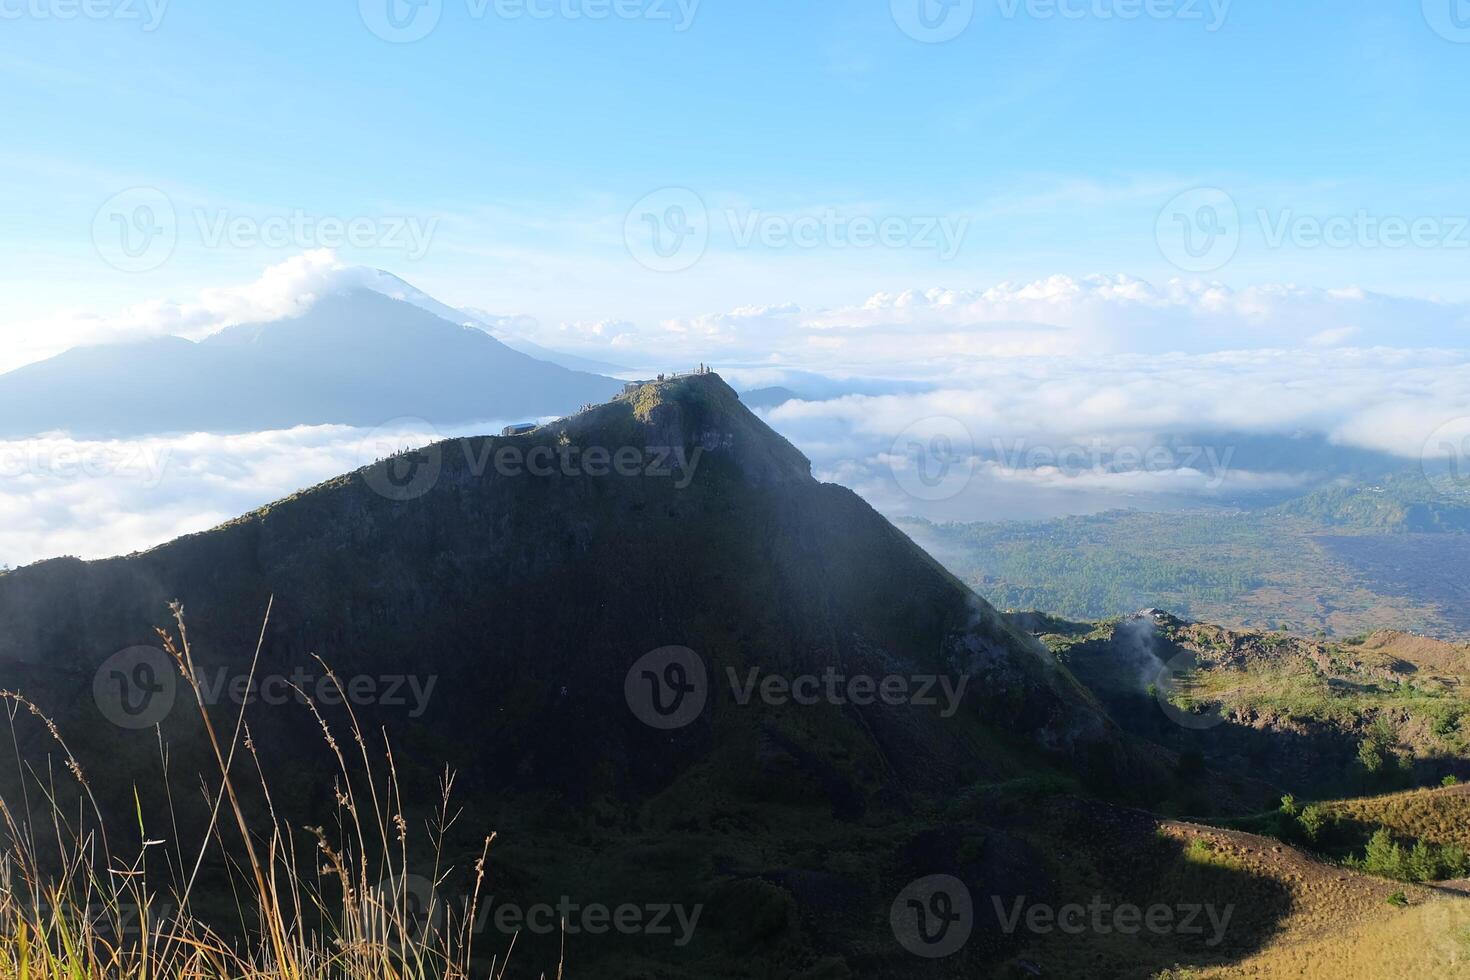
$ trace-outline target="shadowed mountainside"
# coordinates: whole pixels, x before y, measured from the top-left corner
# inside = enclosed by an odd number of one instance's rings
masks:
[[[650,779],[645,744],[666,738],[629,717],[622,682],[636,656],[673,643],[693,648],[709,663],[712,682],[724,667],[797,673],[837,668],[883,675],[905,670],[974,674],[970,692],[982,707],[964,714],[974,730],[963,738],[913,730],[914,719],[870,718],[873,775],[896,768],[880,757],[911,740],[950,757],[957,772],[905,774],[946,783],[987,765],[965,742],[982,724],[1062,757],[1123,759],[1118,734],[1085,692],[1038,644],[1022,636],[850,491],[812,480],[806,459],[745,409],[724,382],[710,376],[656,385],[523,437],[452,440],[331,481],[221,527],[138,555],[89,563],[66,559],[41,563],[0,578],[0,658],[84,683],[107,656],[128,646],[150,644],[171,599],[182,599],[193,631],[221,661],[243,667],[269,596],[277,600],[263,654],[270,669],[309,664],[314,652],[340,672],[434,672],[442,683],[424,727],[453,734],[467,718],[479,725],[477,751],[452,755],[491,785],[519,784],[588,794],[625,791]],[[636,474],[500,473],[495,454],[565,446],[633,453]],[[710,713],[676,739],[686,762],[708,750],[728,705],[715,700]],[[483,753],[497,756],[493,768],[472,765]]]
[[[271,800],[246,792],[245,806],[330,822],[340,802],[322,726],[350,749],[351,720],[314,655],[333,668],[373,756],[390,740],[411,819],[425,818],[447,761],[464,811],[447,847],[461,858],[440,889],[461,895],[483,832],[501,834],[487,871],[500,900],[663,903],[703,909],[707,918],[685,945],[650,935],[568,936],[568,960],[604,976],[800,977],[1031,976],[1037,964],[1101,976],[1144,976],[1182,962],[1223,965],[1266,947],[1291,906],[1289,883],[1242,869],[1160,834],[1157,818],[1119,806],[1185,799],[1200,788],[1173,753],[1124,733],[1057,655],[1009,623],[852,492],[814,480],[805,457],[751,413],[716,375],[644,384],[604,404],[521,435],[445,441],[347,474],[221,526],[133,556],[94,562],[58,559],[0,575],[0,686],[25,692],[56,724],[91,789],[115,816],[190,838],[205,821],[205,804],[184,791],[162,794],[161,735],[172,787],[187,787],[211,767],[196,710],[168,684],[153,632],[178,598],[216,717],[233,718],[268,600],[275,601],[246,713],[251,757],[272,777]],[[1243,911],[1217,943],[1178,932],[1125,943],[1100,931],[1061,944],[1004,924],[1013,903],[1087,902],[1097,897],[1138,904],[1233,901]],[[905,890],[937,874],[962,883],[974,933],[947,958],[918,956],[899,939]],[[954,699],[763,696],[764,681],[835,676],[922,682]],[[64,772],[48,726],[22,715],[15,719],[20,758]],[[522,935],[516,954],[529,970],[557,960],[556,937]],[[320,701],[321,721],[286,691],[282,678]],[[1221,796],[1227,810],[1258,794],[1248,780]],[[217,867],[206,867],[203,887],[222,881]],[[696,707],[680,716],[683,685]],[[0,781],[18,804],[11,770]]]

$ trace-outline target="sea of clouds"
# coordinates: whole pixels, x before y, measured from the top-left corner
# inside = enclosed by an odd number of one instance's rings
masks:
[[[947,519],[1028,518],[1125,506],[1170,508],[1291,492],[1324,478],[1321,445],[1411,466],[1446,445],[1435,436],[1470,416],[1470,308],[1463,304],[1285,285],[1235,289],[1216,283],[1176,281],[1158,285],[1123,276],[1058,277],[1031,283],[876,294],[846,307],[758,306],[643,325],[614,319],[592,324],[543,324],[524,314],[465,313],[465,319],[548,347],[629,366],[630,375],[710,363],[740,389],[784,385],[804,396],[762,414],[810,457],[818,477],[855,488],[884,512]],[[234,435],[197,434],[113,442],[77,441],[62,433],[0,443],[0,563],[15,565],[62,554],[99,557],[138,550],[215,524],[382,456],[384,433],[338,425]],[[349,286],[381,288],[385,277],[317,250],[270,268],[255,283],[206,291],[193,302],[149,302],[109,316],[66,314],[44,324],[10,324],[7,370],[75,345],[167,334],[196,338],[229,325],[295,316],[323,294]],[[403,445],[499,428],[497,419],[446,431],[404,431]],[[1261,440],[1287,448],[1263,455]],[[1292,457],[1294,444],[1317,449]]]

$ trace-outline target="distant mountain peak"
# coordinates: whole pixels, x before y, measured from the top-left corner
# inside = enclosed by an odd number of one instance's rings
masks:
[[[605,374],[622,374],[628,372],[626,367],[594,357],[588,357],[545,347],[532,342],[506,328],[507,323],[526,321],[534,327],[534,319],[526,317],[500,317],[481,310],[449,306],[392,273],[379,269],[361,267],[352,283],[416,306],[444,319],[484,331],[505,345],[533,357],[573,370]]]
[[[77,436],[124,437],[175,432],[242,432],[325,424],[374,427],[395,418],[414,417],[436,425],[567,414],[583,404],[608,398],[622,387],[616,380],[546,362],[510,348],[485,332],[348,280],[293,317],[229,327],[194,343],[156,341],[74,350],[0,376],[0,438],[63,430]],[[151,388],[166,378],[168,397],[157,397]]]

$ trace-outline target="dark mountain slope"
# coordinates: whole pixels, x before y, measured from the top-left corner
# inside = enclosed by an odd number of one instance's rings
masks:
[[[63,430],[81,437],[113,437],[184,431],[242,432],[307,424],[377,425],[406,415],[442,425],[487,419],[561,414],[610,396],[622,386],[611,379],[570,370],[515,352],[480,330],[446,321],[413,305],[366,289],[353,289],[320,298],[306,313],[292,319],[229,328],[195,343],[177,338],[77,349],[0,376],[0,437]]]
[[[498,829],[498,894],[703,903],[719,921],[689,949],[578,940],[576,955],[685,960],[683,973],[598,972],[594,975],[743,976],[757,956],[765,976],[790,976],[829,959],[867,976],[905,976],[920,961],[896,946],[886,920],[894,896],[908,881],[940,871],[1038,896],[1067,887],[1051,856],[1060,850],[1016,787],[1087,784],[1146,799],[1163,781],[1068,672],[848,490],[814,481],[806,459],[747,410],[715,375],[656,383],[526,436],[450,441],[331,481],[219,528],[134,556],[97,562],[51,561],[0,576],[0,686],[23,689],[52,716],[106,804],[131,816],[133,783],[157,786],[159,749],[154,731],[118,728],[114,683],[153,687],[158,676],[98,669],[118,650],[150,642],[170,599],[182,599],[203,671],[244,675],[268,597],[276,596],[260,672],[310,681],[319,653],[347,685],[405,676],[430,695],[420,704],[354,697],[356,712],[376,746],[381,725],[392,740],[407,798],[427,808],[445,761],[458,771],[465,834]],[[301,705],[259,703],[245,712],[277,809],[328,820],[336,804],[319,725]],[[735,691],[754,667],[760,677],[838,674],[966,684],[949,713],[944,703],[741,702]],[[690,649],[706,671],[705,707],[680,728],[651,727],[635,664],[671,644]],[[175,782],[207,768],[196,714],[182,696],[161,721]],[[937,975],[969,975],[1013,946],[992,922],[983,936]],[[598,450],[638,462],[624,475],[596,475]],[[43,725],[19,724],[28,756],[52,747]],[[508,454],[559,460],[544,476],[518,469]],[[323,709],[339,740],[347,731],[342,708]],[[174,794],[187,827],[201,812]],[[172,819],[150,807],[144,802],[150,827]],[[748,929],[767,930],[752,953]]]
[[[453,441],[340,478],[205,534],[191,536],[141,555],[98,562],[51,561],[0,578],[0,656],[51,670],[94,667],[118,648],[150,641],[172,598],[183,600],[194,632],[222,657],[247,654],[269,595],[278,600],[265,652],[279,665],[315,651],[339,671],[433,669],[449,680],[433,713],[455,731],[466,716],[489,725],[481,744],[490,747],[500,712],[536,712],[535,728],[557,745],[597,735],[615,766],[582,752],[558,762],[543,758],[516,718],[506,732],[527,754],[513,766],[536,785],[622,785],[632,746],[647,737],[622,703],[624,675],[637,655],[672,643],[694,648],[714,668],[759,666],[766,671],[970,672],[975,721],[1068,756],[1115,748],[1116,734],[1083,692],[1035,642],[1011,632],[992,610],[848,490],[814,481],[803,456],[744,409],[722,381],[708,376],[658,385],[521,438]],[[493,454],[559,444],[633,453],[638,475],[498,473]],[[392,500],[373,489],[387,472],[415,462],[438,479],[416,500]],[[624,737],[608,740],[608,720],[630,721]],[[711,723],[730,706],[712,698]],[[498,766],[493,782],[512,778]]]

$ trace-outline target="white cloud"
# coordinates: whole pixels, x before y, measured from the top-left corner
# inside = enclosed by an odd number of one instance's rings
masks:
[[[1470,354],[1432,351],[1350,350],[1295,352],[1265,350],[1224,354],[1011,359],[979,364],[962,385],[951,381],[933,390],[790,402],[766,414],[770,422],[812,458],[818,476],[853,487],[887,513],[962,519],[1037,517],[1121,507],[1181,506],[1225,499],[1233,494],[1291,490],[1317,477],[1312,460],[1260,460],[1240,444],[1249,437],[1318,434],[1341,446],[1390,452],[1412,467],[1430,435],[1452,419],[1470,417]],[[0,442],[0,561],[17,564],[62,554],[98,557],[144,548],[214,525],[307,486],[358,467],[383,454],[384,434],[337,425],[237,435],[203,435],[91,443],[55,437]],[[924,420],[957,420],[967,434],[951,451],[973,473],[954,495],[931,503],[907,493],[900,478],[911,441],[926,446],[944,427]],[[386,435],[393,448],[427,442],[434,433],[410,427]],[[498,430],[498,421],[443,432],[445,436]],[[1119,452],[1136,458],[1120,465]]]
[[[930,377],[968,373],[978,361],[995,358],[1138,352],[1200,353],[1238,349],[1359,346],[1470,347],[1470,306],[1387,296],[1356,289],[1331,290],[1288,285],[1269,285],[1238,289],[1219,283],[1177,279],[1159,285],[1122,275],[1079,278],[1060,276],[1024,283],[1003,283],[977,290],[932,289],[877,293],[853,305],[816,310],[791,306],[746,307],[723,313],[667,321],[641,333],[641,339],[737,360],[760,362],[776,356],[795,366]]]
[[[323,294],[351,285],[370,284],[374,271],[342,264],[331,250],[318,248],[267,268],[257,281],[238,286],[206,289],[192,302],[157,300],[137,304],[118,313],[107,315],[66,310],[43,321],[11,325],[14,342],[0,357],[0,373],[78,346],[120,342],[148,337],[175,335],[195,339],[231,325],[274,320],[299,315]]]
[[[505,421],[493,420],[437,431],[423,422],[370,430],[346,426],[313,426],[235,435],[198,434],[130,440],[84,441],[55,436],[0,442],[0,562],[14,566],[61,555],[99,558],[145,549],[185,534],[202,531],[312,485],[360,467],[401,448],[423,445],[442,437],[498,431]]]
[[[626,347],[628,341],[636,335],[637,328],[631,321],[612,319],[587,322],[566,322],[559,325],[551,342],[570,349],[591,347],[597,349]]]
[[[829,373],[919,378],[964,377],[984,360],[1086,354],[1205,352],[1261,348],[1412,347],[1470,347],[1470,305],[1386,296],[1357,289],[1330,290],[1279,283],[1238,289],[1220,283],[1177,279],[1158,285],[1126,275],[1072,277],[1060,275],[1030,282],[1004,282],[979,289],[917,289],[877,293],[844,306],[813,308],[790,304],[745,305],[723,312],[639,324],[616,316],[548,324],[525,314],[493,317],[490,326],[531,341],[593,357],[617,351],[655,353],[660,360],[717,361],[721,367],[785,366]],[[79,344],[170,334],[196,338],[233,324],[297,315],[323,293],[350,286],[372,287],[458,319],[457,311],[376,270],[343,265],[332,251],[316,249],[266,269],[258,280],[241,286],[205,290],[193,302],[153,301],[110,315],[70,313],[13,328],[14,342],[0,360],[0,371]]]
[[[854,487],[885,511],[973,519],[1043,516],[1125,506],[1151,507],[1297,487],[1325,477],[1341,449],[1382,454],[1385,467],[1416,467],[1431,435],[1456,419],[1470,419],[1470,351],[1348,349],[1305,351],[1265,350],[1220,353],[999,359],[975,363],[964,379],[952,378],[928,391],[788,402],[766,413],[769,422],[806,452],[824,477]],[[943,460],[974,467],[973,477],[938,504],[906,492],[897,471],[906,452],[917,447],[935,469]]]
[[[957,417],[976,435],[1005,439],[1029,436],[1085,442],[1094,439],[1149,439],[1180,432],[1227,432],[1253,434],[1320,433],[1341,444],[1416,458],[1428,433],[1448,419],[1470,414],[1470,352],[1422,350],[1349,349],[1313,352],[1270,350],[1194,355],[1114,355],[1089,358],[1014,359],[977,365],[964,384],[948,384],[926,393],[847,397],[826,402],[790,402],[772,411],[772,422],[793,428],[838,421],[863,434],[897,433],[918,419],[935,416]]]
[[[547,326],[525,316],[494,320],[531,340],[593,356],[620,351],[656,351],[660,369],[707,361],[746,386],[789,385],[813,400],[787,403],[769,413],[771,423],[811,457],[820,476],[854,487],[887,512],[974,519],[1086,512],[1112,506],[1161,506],[1299,486],[1314,477],[1322,459],[1291,459],[1292,440],[1389,454],[1412,466],[1433,433],[1470,414],[1470,306],[1286,285],[1245,288],[1179,280],[1156,285],[1126,276],[1057,277],[972,290],[929,289],[879,293],[846,306],[748,305],[717,314],[645,324],[610,318]],[[211,525],[361,464],[364,432],[341,427],[313,427],[276,432],[117,443],[79,443],[53,437],[0,444],[0,561],[16,563],[67,552],[93,557],[144,547]],[[45,346],[168,333],[197,337],[227,325],[294,315],[325,292],[352,285],[400,288],[371,270],[345,266],[320,250],[272,267],[252,284],[206,291],[190,303],[145,303],[114,317],[66,317],[30,337],[15,358]],[[937,502],[918,502],[898,478],[906,440],[934,441],[924,419],[953,419],[969,437],[952,451],[974,471],[961,492]],[[1174,454],[1131,466],[1114,465],[1112,452],[1163,448]],[[1026,453],[1102,452],[1103,462],[1053,464]],[[1275,458],[1248,444],[1255,438],[1279,440]]]

